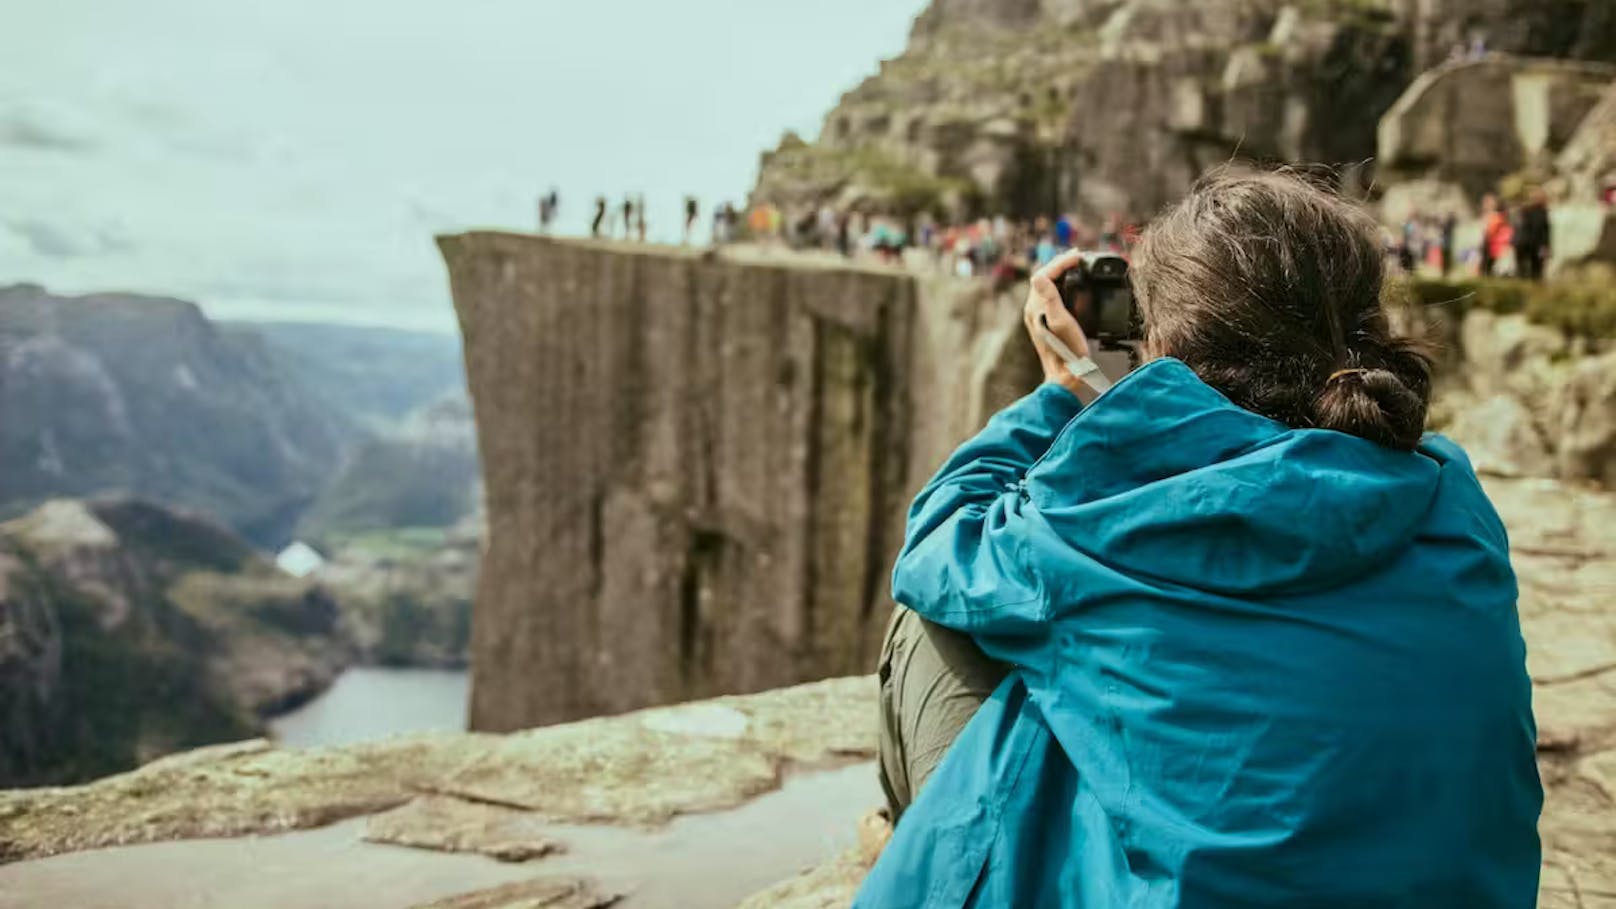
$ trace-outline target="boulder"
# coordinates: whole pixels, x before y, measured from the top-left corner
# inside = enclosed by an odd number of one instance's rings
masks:
[[[1509,477],[1537,477],[1553,475],[1556,465],[1548,445],[1535,424],[1531,413],[1519,399],[1506,394],[1498,394],[1476,403],[1459,407],[1452,423],[1446,430],[1447,434],[1464,446],[1477,472]]]
[[[1546,178],[1553,175],[1556,159],[1616,76],[1616,66],[1545,59],[1492,56],[1482,59],[1446,64],[1418,76],[1380,121],[1377,144],[1381,181],[1389,186],[1416,180],[1454,186],[1471,200],[1495,189],[1503,177],[1524,172]]]
[[[1460,323],[1458,339],[1462,364],[1459,368],[1472,393],[1483,398],[1507,394],[1522,400],[1531,412],[1540,416],[1548,411],[1563,370],[1562,358],[1569,350],[1568,340],[1558,331],[1531,321],[1523,315],[1501,315],[1478,308],[1465,313]]]
[[[1568,177],[1570,197],[1576,202],[1591,203],[1598,202],[1605,188],[1616,185],[1616,82],[1612,82],[1595,108],[1588,113],[1561,154],[1558,162],[1559,170]]]
[[[1556,429],[1558,475],[1566,478],[1597,480],[1609,486],[1616,486],[1616,353],[1582,360],[1576,364],[1560,393],[1555,409],[1559,421]]]
[[[1573,277],[1590,268],[1616,266],[1616,209],[1600,204],[1573,204],[1556,206],[1551,212],[1552,235],[1554,247],[1554,274],[1556,278]]]

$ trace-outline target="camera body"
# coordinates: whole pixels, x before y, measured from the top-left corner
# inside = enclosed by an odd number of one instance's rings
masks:
[[[1080,261],[1064,272],[1056,282],[1063,303],[1076,319],[1087,337],[1103,350],[1125,350],[1131,353],[1135,345],[1143,339],[1142,323],[1134,301],[1127,259],[1117,254],[1105,252],[1084,252]],[[1080,299],[1086,293],[1087,304],[1080,303]]]

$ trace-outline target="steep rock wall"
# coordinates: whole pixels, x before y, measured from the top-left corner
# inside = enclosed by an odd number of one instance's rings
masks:
[[[1030,358],[1013,342],[1017,308],[970,285],[922,285],[901,272],[737,261],[706,255],[482,233],[441,238],[462,328],[484,462],[489,534],[472,630],[473,728],[503,730],[715,694],[742,692],[868,669],[888,610],[887,578],[910,495],[954,443],[1008,396],[1031,388]]]
[[[1342,182],[1350,189],[1368,190],[1378,122],[1417,74],[1442,62],[1455,46],[1480,38],[1492,52],[1574,59],[1616,60],[1616,7],[1604,0],[1031,0],[935,0],[918,18],[907,50],[841,99],[812,145],[793,135],[764,155],[754,199],[779,203],[791,211],[826,204],[934,211],[953,208],[1031,215],[1057,210],[1126,211],[1142,217],[1180,196],[1199,175],[1236,157],[1261,162],[1320,162],[1343,167]]]

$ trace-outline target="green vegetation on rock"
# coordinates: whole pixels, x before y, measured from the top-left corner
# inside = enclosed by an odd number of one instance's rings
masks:
[[[1503,315],[1522,314],[1534,322],[1560,330],[1568,336],[1600,340],[1616,338],[1616,286],[1592,273],[1574,279],[1544,283],[1535,283],[1508,279],[1452,280],[1421,277],[1399,283],[1399,287],[1414,302],[1426,307],[1443,309],[1456,318],[1468,309],[1481,309]]]
[[[322,689],[351,658],[336,602],[312,582],[290,578],[253,553],[244,541],[205,521],[142,502],[53,500],[23,517],[0,525],[0,718],[0,787],[66,783],[126,770],[170,752],[257,735],[260,717],[299,702]]]

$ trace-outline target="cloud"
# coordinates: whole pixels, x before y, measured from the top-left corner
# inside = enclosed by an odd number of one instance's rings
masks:
[[[97,144],[90,131],[63,110],[28,104],[0,110],[0,146],[10,146],[29,150],[80,153],[94,150]]]
[[[117,228],[94,227],[85,229],[75,229],[36,218],[15,218],[4,221],[7,228],[25,241],[34,253],[43,257],[59,259],[102,256],[125,252],[133,248],[132,242]]]

